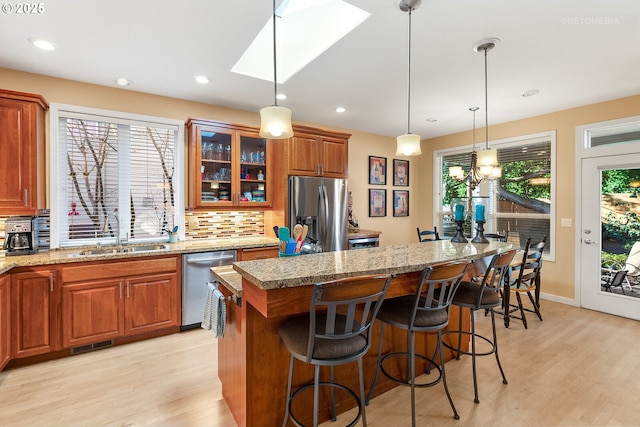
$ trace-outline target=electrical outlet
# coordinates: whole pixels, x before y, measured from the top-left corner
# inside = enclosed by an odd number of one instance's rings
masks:
[[[561,227],[572,227],[572,219],[570,218],[562,218],[561,221]]]
[[[199,226],[199,221],[197,217],[190,217],[188,221],[189,230],[190,229],[197,229]]]

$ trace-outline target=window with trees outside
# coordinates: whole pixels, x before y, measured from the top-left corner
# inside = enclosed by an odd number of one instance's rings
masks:
[[[443,236],[452,238],[455,234],[455,224],[452,217],[451,202],[459,198],[487,204],[487,222],[484,227],[484,233],[507,233],[509,241],[516,247],[524,247],[527,237],[537,242],[547,235],[545,258],[554,259],[554,193],[555,147],[555,131],[545,133],[492,142],[491,147],[497,150],[499,163],[502,168],[502,178],[495,180],[484,180],[472,193],[466,181],[460,182],[449,176],[449,166],[459,166],[468,173],[471,157],[471,147],[443,150],[435,153],[435,171],[434,182],[439,190],[434,193],[435,222],[442,231]],[[464,229],[466,237],[473,237],[475,233],[472,217],[468,214]]]
[[[51,247],[58,247],[115,242],[118,231],[120,241],[138,242],[149,241],[167,241],[168,233],[179,230],[183,215],[182,149],[183,145],[182,123],[175,120],[67,106],[54,105],[52,109],[51,192]]]

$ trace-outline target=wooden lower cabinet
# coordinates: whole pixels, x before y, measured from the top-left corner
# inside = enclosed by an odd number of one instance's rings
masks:
[[[54,309],[56,301],[55,295],[56,269],[35,269],[11,274],[11,336],[12,358],[27,357],[47,353],[58,349],[56,337],[56,310]]]
[[[126,280],[125,285],[125,334],[130,335],[147,332],[167,327],[180,325],[180,306],[177,295],[178,284],[177,275],[173,274],[147,276]]]
[[[124,301],[122,297],[123,280],[107,280],[105,281],[92,281],[70,284],[63,284],[61,288],[62,310],[62,346],[65,348],[112,339],[122,336],[124,332],[124,323],[122,317],[124,310]]]
[[[62,331],[62,346],[65,348],[88,344],[116,338],[135,335],[171,327],[179,327],[181,310],[179,273],[180,266],[179,257],[169,257],[141,260],[103,263],[101,267],[94,264],[76,265],[62,269],[61,301],[62,313],[61,325]]]
[[[11,357],[10,334],[10,280],[8,275],[2,275],[0,278],[0,371],[6,366]]]

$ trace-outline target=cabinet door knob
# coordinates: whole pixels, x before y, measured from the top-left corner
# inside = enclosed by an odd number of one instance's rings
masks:
[[[23,194],[24,202],[24,206],[28,206],[29,202],[28,193],[28,189],[25,188],[24,191],[24,196]]]

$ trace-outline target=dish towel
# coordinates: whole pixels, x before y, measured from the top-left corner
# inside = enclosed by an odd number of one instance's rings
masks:
[[[226,321],[226,308],[225,301],[226,299],[213,282],[207,282],[207,298],[204,310],[203,320],[201,326],[203,329],[210,330],[215,338],[224,336]]]

